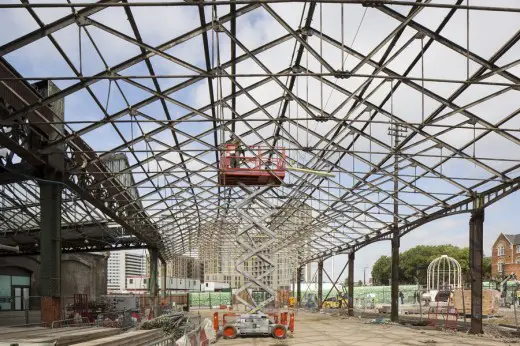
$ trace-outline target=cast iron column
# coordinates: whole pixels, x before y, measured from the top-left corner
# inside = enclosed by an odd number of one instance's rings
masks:
[[[166,272],[167,266],[165,261],[161,260],[161,286],[161,292],[162,298],[166,298],[167,293],[166,295],[167,290],[166,285],[167,285]]]
[[[149,252],[149,269],[150,273],[149,284],[149,289],[151,305],[153,309],[154,317],[158,316],[158,299],[157,289],[158,284],[157,280],[158,272],[158,253],[157,249],[152,249],[152,248],[148,250]]]
[[[398,317],[399,283],[399,249],[400,243],[399,234],[396,227],[394,231],[391,243],[392,243],[392,253],[391,276],[391,321],[396,322],[398,321]]]
[[[349,263],[348,288],[348,315],[350,316],[354,316],[354,268],[355,252],[351,252],[348,256]]]
[[[62,189],[63,173],[65,169],[65,144],[54,145],[51,153],[41,155],[48,165],[37,172],[39,180],[40,200],[40,278],[41,316],[42,322],[51,323],[56,320],[62,319],[61,312],[61,237]],[[29,130],[28,143],[30,151],[38,152],[43,146],[60,138],[58,132],[49,130],[43,135],[35,130]],[[51,120],[57,122],[52,126],[59,131],[64,131],[64,100],[62,99],[48,105],[53,113]],[[51,81],[42,81],[34,84],[35,88],[42,97],[48,97],[60,91]]]
[[[301,286],[302,272],[302,268],[301,266],[297,268],[296,289],[296,298],[297,306],[299,309],[301,302]]]
[[[39,182],[41,214],[40,226],[41,230],[40,235],[40,294],[42,298],[41,303],[41,321],[50,324],[54,321],[61,319],[61,193],[62,189],[61,185],[45,182]]]
[[[484,208],[479,208],[472,211],[470,221],[470,257],[471,279],[471,325],[470,332],[473,334],[479,334],[483,333],[482,324],[482,300],[483,256],[483,232],[484,212]]]
[[[322,293],[323,286],[322,288],[323,280],[323,260],[319,260],[318,265],[317,281],[318,289],[318,294],[317,301],[318,305],[318,309],[319,311],[322,307],[323,301],[322,303],[323,295],[323,291]]]

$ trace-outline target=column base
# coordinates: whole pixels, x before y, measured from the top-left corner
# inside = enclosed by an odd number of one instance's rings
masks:
[[[61,320],[61,299],[57,297],[41,297],[41,322],[46,323],[48,327],[51,327],[52,322],[55,321]]]

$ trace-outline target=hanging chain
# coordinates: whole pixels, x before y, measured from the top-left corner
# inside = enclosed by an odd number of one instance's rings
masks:
[[[78,25],[78,37],[79,55],[79,73],[82,77],[83,74],[82,73],[82,35],[81,27],[82,26]]]
[[[109,103],[111,92],[112,81],[110,78],[109,82],[108,91],[105,107],[105,110],[108,114],[108,109]],[[132,121],[131,123],[133,123]]]
[[[443,147],[441,144],[440,151],[440,160],[441,158],[440,170],[441,176],[443,173]]]
[[[424,78],[425,78],[424,71],[424,37],[422,37],[421,40],[421,71],[422,77],[421,81],[422,95],[422,102],[421,106],[422,114],[422,123],[424,123],[425,119],[425,88],[424,83],[425,85]]]
[[[474,121],[473,128],[474,126],[473,131],[474,136],[473,141],[473,157],[475,165],[475,167],[477,166],[476,163],[475,158],[476,160],[476,123],[478,122]]]
[[[345,71],[345,65],[344,67],[345,62],[344,55],[344,5],[342,2],[341,7],[341,70],[344,71]]]
[[[323,17],[322,8],[322,4],[320,1],[320,58],[324,57],[323,56]],[[321,103],[320,116],[323,117],[323,87],[323,63],[320,63],[320,95],[321,95],[320,99]]]
[[[372,162],[372,121],[370,121],[370,114],[369,116],[369,137],[370,135],[369,142],[369,157],[370,165]],[[369,168],[372,169],[372,167]]]
[[[309,53],[307,49],[306,52],[306,70],[307,74],[306,79],[306,106],[308,110],[309,108]],[[306,123],[307,130],[306,133],[306,145],[307,149],[310,146],[309,141],[309,120],[308,120],[310,116],[308,113],[306,117],[307,118]]]
[[[470,0],[467,0],[467,13],[466,11],[467,19],[467,43],[466,41],[467,47],[467,73],[467,79],[469,82],[470,72],[470,61],[469,57],[470,53],[470,12],[469,8],[470,4]]]

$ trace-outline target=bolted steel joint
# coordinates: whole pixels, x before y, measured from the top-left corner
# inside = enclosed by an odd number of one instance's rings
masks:
[[[316,119],[314,119],[318,122],[327,122],[329,119],[330,121],[329,116],[316,116]]]
[[[302,27],[301,32],[302,37],[309,37],[313,35],[312,30],[309,28],[303,28]]]
[[[351,73],[347,71],[337,70],[336,69],[334,76],[339,79],[347,79],[351,77]]]
[[[82,27],[86,26],[91,25],[92,21],[87,17],[83,15],[81,15],[76,17],[76,22],[78,26]]]
[[[213,73],[216,76],[223,76],[225,73],[224,69],[221,67],[215,67]]]
[[[129,110],[129,115],[133,116],[137,116],[138,114],[138,113],[137,109],[131,108]]]
[[[303,67],[299,66],[300,65],[296,65],[292,67],[291,68],[292,73],[297,74],[302,73],[304,71]]]
[[[425,34],[421,32],[417,32],[414,36],[413,38],[416,39],[423,39],[427,36]]]
[[[212,23],[212,27],[215,32],[223,32],[225,31],[223,26],[222,25],[218,20],[214,20]]]
[[[364,7],[379,7],[383,5],[383,2],[380,0],[367,0],[362,3],[363,8]]]

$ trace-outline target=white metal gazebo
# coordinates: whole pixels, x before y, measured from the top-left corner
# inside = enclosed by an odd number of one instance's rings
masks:
[[[427,272],[427,285],[428,291],[451,290],[462,288],[462,276],[461,267],[458,261],[453,258],[446,255],[442,255],[431,262],[428,267]]]

